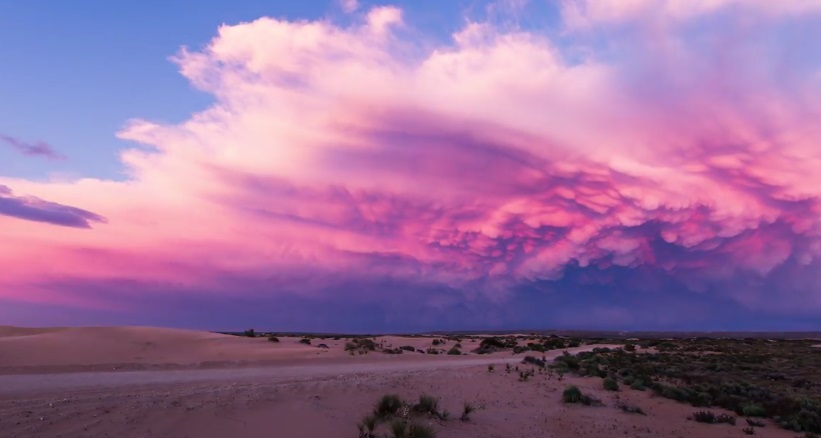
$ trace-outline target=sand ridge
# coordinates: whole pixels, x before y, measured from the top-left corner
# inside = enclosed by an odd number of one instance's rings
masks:
[[[210,362],[262,361],[313,355],[320,353],[316,347],[298,343],[296,339],[285,339],[279,343],[271,343],[262,338],[249,338],[199,331],[145,327],[85,327],[79,328],[12,330],[7,328],[4,332],[12,334],[0,338],[0,373],[4,369],[30,367],[49,367],[56,371],[61,367],[134,364],[151,365],[193,365]]]

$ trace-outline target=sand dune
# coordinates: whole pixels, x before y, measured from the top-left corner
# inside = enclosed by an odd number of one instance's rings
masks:
[[[63,330],[62,328],[31,328],[8,326],[4,326],[0,325],[0,338],[9,337],[14,337],[35,335],[45,333],[53,332]]]
[[[285,339],[277,345],[262,338],[255,339],[198,331],[143,327],[99,327],[44,329],[25,329],[5,327],[0,332],[0,369],[27,367],[51,367],[139,364],[148,365],[193,365],[211,362],[261,361],[310,356],[323,353],[315,347],[301,344],[295,339]]]
[[[127,370],[252,364],[313,358],[337,358],[348,355],[343,348],[348,339],[315,338],[310,346],[298,342],[302,338],[280,337],[280,342],[274,344],[263,337],[250,338],[200,331],[147,327],[21,328],[3,326],[0,330],[0,373],[39,372],[63,372],[110,369]],[[423,337],[382,336],[375,341],[389,348],[409,346],[422,350],[432,347],[433,338]],[[461,350],[466,353],[478,346],[477,342],[465,339]],[[455,345],[455,341],[449,341],[444,345],[437,346],[441,350],[448,350]],[[411,351],[411,355],[426,356]],[[324,343],[328,348],[317,348]]]

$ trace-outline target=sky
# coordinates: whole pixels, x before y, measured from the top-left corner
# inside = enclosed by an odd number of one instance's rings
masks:
[[[305,1],[252,0],[238,3],[184,0],[33,2],[0,1],[0,325],[153,325],[223,330],[374,332],[504,329],[721,330],[821,330],[821,44],[821,0],[603,0]]]

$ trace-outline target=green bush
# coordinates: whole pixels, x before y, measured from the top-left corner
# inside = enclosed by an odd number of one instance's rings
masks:
[[[605,390],[612,391],[618,391],[619,389],[618,382],[617,384],[616,380],[610,377],[606,377],[608,378],[603,379],[603,386]]]
[[[742,412],[744,416],[751,417],[767,417],[767,412],[765,408],[760,405],[756,404],[748,404],[742,408]]]
[[[569,386],[563,391],[562,398],[565,403],[580,403],[583,394],[579,388],[575,386]]]
[[[436,434],[434,430],[429,426],[423,424],[412,422],[408,429],[408,438],[436,438]]]
[[[578,387],[574,386],[570,386],[564,390],[562,396],[562,400],[566,403],[581,404],[587,406],[601,406],[603,405],[601,401],[591,396],[582,393]]]
[[[638,381],[634,381],[630,386],[631,389],[641,391],[643,391],[647,388],[641,383],[643,382],[636,380]]]
[[[428,395],[421,395],[417,403],[413,407],[414,412],[434,414],[438,412],[439,400],[435,397]]]
[[[374,414],[379,418],[387,418],[396,414],[404,405],[404,403],[398,395],[394,394],[383,395],[377,403],[374,409]]]
[[[360,436],[375,437],[375,431],[379,421],[378,417],[372,414],[365,417],[361,421],[358,426],[360,432]]]
[[[408,425],[406,421],[402,419],[394,419],[390,424],[390,430],[392,435],[391,438],[408,438]]]

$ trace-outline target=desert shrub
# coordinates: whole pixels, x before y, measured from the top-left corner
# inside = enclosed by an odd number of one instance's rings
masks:
[[[460,355],[462,354],[460,350],[456,347],[454,346],[446,353],[449,355]]]
[[[721,414],[716,417],[716,422],[719,423],[723,423],[732,425],[736,425],[736,417],[726,414]]]
[[[733,416],[725,414],[716,415],[711,411],[697,411],[689,418],[697,422],[712,424],[725,423],[725,424],[736,425],[736,418]]]
[[[493,373],[492,372],[494,371],[495,367],[493,364],[488,364],[487,368],[489,372]]]
[[[800,432],[804,431],[814,433],[821,432],[821,405],[817,405],[805,400],[800,403],[800,409],[797,413],[787,416],[783,424],[786,424],[790,427],[784,427],[787,429]]]
[[[747,418],[746,421],[747,424],[752,427],[765,427],[765,423],[759,420],[754,419],[750,418]]]
[[[706,423],[712,424],[716,422],[716,415],[711,411],[697,411],[690,416],[690,419],[697,422]]]
[[[743,415],[749,417],[766,417],[767,413],[766,409],[760,405],[756,404],[748,404],[743,407],[742,410]]]
[[[415,348],[412,346],[403,346],[399,347],[399,348],[406,351],[413,352],[415,351]]]
[[[311,344],[311,340],[307,338],[303,338],[301,339],[300,339],[299,343],[309,345]]]
[[[624,346],[624,351],[631,352],[635,352],[636,350],[636,348],[634,344],[630,343],[626,343]]]
[[[430,347],[425,350],[426,354],[431,354],[435,355],[439,354],[439,350],[435,348],[431,347]]]
[[[519,381],[524,382],[526,381],[531,377],[535,375],[535,373],[532,368],[531,370],[521,371],[519,373]]]
[[[406,421],[402,419],[394,419],[390,424],[391,438],[407,438],[408,434],[408,425]]]
[[[412,422],[408,428],[408,438],[436,438],[436,434],[434,430],[429,426],[423,424]]]
[[[542,344],[536,343],[529,343],[528,342],[527,347],[530,351],[539,352],[544,352],[548,349]]]
[[[575,386],[569,386],[563,391],[562,398],[565,403],[580,403],[583,394],[579,388]]]
[[[256,337],[256,334],[254,329],[252,328],[253,329],[248,329],[244,331],[243,336],[252,338]]]
[[[432,341],[432,345],[435,346],[439,346],[439,345],[444,343],[445,342],[439,339],[435,339]]]
[[[356,338],[346,343],[344,349],[352,355],[356,352],[360,354],[365,354],[371,351],[375,351],[377,348],[377,343],[371,339],[363,338]]]
[[[618,382],[617,384],[616,380],[610,377],[606,377],[608,378],[603,379],[603,386],[605,390],[612,391],[618,391],[619,389]]]
[[[580,369],[580,363],[579,358],[568,353],[566,352],[554,359],[554,366],[557,368],[563,368],[567,370],[571,370],[575,371]]]
[[[277,343],[280,342],[279,338],[271,334],[270,336],[269,334],[267,338],[269,342],[273,342]]]
[[[475,405],[472,404],[468,402],[465,402],[463,407],[463,411],[460,417],[460,421],[466,422],[470,420],[470,414],[474,412],[476,409]]]
[[[525,356],[525,357],[522,362],[522,363],[535,365],[539,367],[544,368],[546,364],[546,362],[545,361],[532,356]]]
[[[496,337],[490,337],[482,340],[479,347],[493,347],[501,349],[507,348],[507,344],[501,339]]]
[[[413,405],[412,410],[417,413],[428,414],[441,420],[447,420],[449,417],[449,413],[443,410],[439,412],[439,399],[429,395],[421,395],[417,403]]]
[[[574,386],[568,386],[563,392],[562,396],[562,400],[566,403],[576,403],[581,404],[587,406],[603,406],[603,403],[599,400],[591,396],[582,393],[578,387]]]
[[[646,388],[641,381],[635,380],[630,386],[631,389],[640,391],[644,391]]]
[[[379,418],[387,418],[396,414],[404,405],[404,403],[398,395],[394,394],[386,394],[388,395],[383,395],[377,403],[374,409],[374,414]]]
[[[630,413],[642,415],[646,415],[642,408],[639,407],[634,405],[630,405],[626,403],[621,402],[617,404],[618,408],[625,412]]]
[[[374,433],[379,421],[378,417],[374,414],[370,414],[363,418],[358,425],[360,433],[360,437],[374,438],[375,434]]]
[[[479,346],[480,347],[473,351],[479,354],[487,354],[506,349],[512,349],[517,346],[516,339],[511,337],[503,338],[493,337],[483,338]]]
[[[742,432],[747,435],[754,435],[755,433],[755,429],[751,427],[747,427],[743,429],[742,428]]]
[[[421,395],[417,403],[413,407],[413,411],[421,413],[433,413],[438,410],[439,402],[437,398],[429,395]]]

